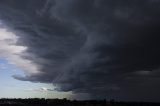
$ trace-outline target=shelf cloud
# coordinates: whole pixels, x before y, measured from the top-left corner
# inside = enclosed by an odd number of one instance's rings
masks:
[[[7,29],[15,34],[19,38],[15,45],[27,47],[19,56],[24,60],[32,62],[34,69],[25,69],[26,76],[14,75],[14,78],[24,81],[40,82],[45,83],[53,83],[53,85],[57,86],[56,90],[61,91],[72,91],[75,93],[83,93],[90,94],[91,98],[101,98],[112,97],[129,100],[132,99],[144,99],[156,100],[160,97],[157,93],[157,91],[160,87],[160,72],[159,68],[160,64],[160,35],[160,1],[156,0],[121,0],[117,1],[113,0],[37,0],[0,0],[0,20],[5,24]],[[32,73],[32,70],[33,70],[37,73]]]

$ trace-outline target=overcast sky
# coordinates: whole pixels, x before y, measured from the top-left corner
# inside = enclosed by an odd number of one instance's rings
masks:
[[[59,93],[56,97],[80,98],[78,99],[87,98],[95,99],[114,98],[118,100],[147,101],[160,101],[160,95],[159,91],[160,87],[160,41],[159,43],[160,37],[160,1],[158,0],[77,0],[1,0],[0,3],[0,56],[2,65],[0,73],[3,77],[4,82],[11,84],[10,80],[12,79],[15,83],[16,88],[28,88],[23,84],[28,84],[34,88],[22,92],[22,96],[28,97],[24,92],[39,92],[31,97],[43,97],[42,91],[48,93],[49,95]],[[12,93],[7,97],[15,97],[12,95],[17,95]],[[12,91],[12,88],[8,88],[7,91]],[[3,67],[8,67],[4,71]],[[0,85],[1,86],[8,86],[6,85]],[[0,92],[4,92],[1,89]]]

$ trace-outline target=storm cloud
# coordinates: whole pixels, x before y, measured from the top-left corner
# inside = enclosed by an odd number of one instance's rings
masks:
[[[28,47],[22,54],[18,55],[25,60],[31,61],[37,69],[37,73],[31,73],[31,70],[25,71],[26,76],[14,75],[14,78],[24,81],[40,82],[47,83],[52,83],[57,86],[56,90],[63,91],[72,91],[75,93],[83,93],[90,94],[94,98],[115,98],[121,100],[144,100],[159,101],[160,95],[157,93],[160,88],[160,47],[160,35],[160,1],[156,0],[121,0],[117,1],[113,0],[0,0],[0,19],[12,33],[19,37],[16,45]]]

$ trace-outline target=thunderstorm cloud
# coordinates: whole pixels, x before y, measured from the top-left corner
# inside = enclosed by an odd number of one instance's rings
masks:
[[[25,76],[14,75],[13,77],[19,80],[46,83],[52,83],[57,87],[56,90],[61,91],[71,91],[75,93],[84,93],[88,94],[93,98],[116,98],[122,100],[160,100],[160,95],[157,93],[160,88],[160,36],[160,1],[156,0],[76,0],[0,0],[0,19],[7,29],[18,37],[16,42],[15,47],[21,47],[26,48],[18,54],[16,54],[18,59],[9,59],[25,70]],[[10,58],[16,57],[12,51],[9,57]],[[6,36],[0,35],[0,40]],[[10,48],[6,50],[13,51]],[[0,54],[1,57],[5,56]]]

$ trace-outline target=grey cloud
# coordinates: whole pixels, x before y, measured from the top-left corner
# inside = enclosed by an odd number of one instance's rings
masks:
[[[72,91],[76,93],[87,93],[94,97],[101,98],[105,98],[106,96],[124,100],[158,100],[159,96],[156,91],[160,87],[158,77],[150,77],[158,73],[159,75],[160,55],[159,44],[160,13],[159,8],[160,2],[155,0],[122,0],[118,1],[108,0],[48,0],[27,0],[29,1],[21,0],[0,0],[0,6],[1,10],[0,18],[6,25],[6,26],[20,37],[16,45],[22,45],[28,47],[27,51],[21,56],[25,59],[32,61],[39,69],[40,73],[32,74],[28,74],[24,77],[20,76],[14,76],[14,78],[25,81],[52,83],[58,86],[56,90],[65,91]],[[150,75],[145,76],[146,72]],[[152,70],[157,70],[156,73]],[[149,90],[150,93],[146,94]],[[151,94],[154,96],[148,96]]]

